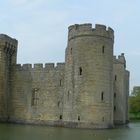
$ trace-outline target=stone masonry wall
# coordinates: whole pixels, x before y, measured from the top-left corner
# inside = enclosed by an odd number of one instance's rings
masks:
[[[35,64],[33,68],[30,64],[24,64],[23,66],[19,65],[14,66],[12,70],[12,86],[11,93],[10,120],[13,121],[26,121],[30,122],[30,121],[35,123],[37,121],[55,121],[60,120],[60,117],[62,113],[62,100],[64,85],[64,63],[58,63],[56,67],[54,67],[54,64],[50,63],[51,64],[46,64],[44,68],[43,69],[43,64]]]
[[[129,72],[125,70],[126,64],[126,60],[125,62],[124,54],[121,54],[118,58],[114,57],[114,81],[113,79],[114,83],[114,123],[117,124],[124,124],[128,122],[128,103],[129,87]]]

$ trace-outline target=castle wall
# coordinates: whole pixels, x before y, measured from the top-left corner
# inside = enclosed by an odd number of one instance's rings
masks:
[[[50,63],[46,63],[44,67],[43,64],[34,64],[34,67],[30,64],[16,64],[17,50],[17,40],[11,38],[6,35],[0,35],[0,120],[12,122],[17,122],[39,124],[59,125],[67,127],[90,128],[108,128],[113,127],[114,124],[125,124],[128,120],[128,105],[129,83],[129,71],[126,70],[126,63],[124,55],[123,53],[117,58],[113,56],[114,32],[110,27],[106,29],[106,26],[97,24],[93,29],[91,24],[83,24],[79,25],[77,24],[69,27],[68,44],[65,54],[65,63],[57,63],[57,65]]]
[[[10,120],[13,121],[24,121],[37,123],[35,122],[40,121],[55,121],[60,120],[60,116],[62,113],[62,100],[64,84],[64,63],[58,63],[56,67],[54,67],[54,64],[46,64],[44,68],[43,69],[43,64],[35,64],[33,68],[30,64],[24,64],[23,66],[19,65],[14,66],[12,72],[12,80],[11,99],[10,116]]]
[[[124,123],[128,122],[128,103],[129,87],[129,73],[130,72],[126,71],[125,66],[126,64],[125,59],[123,54],[122,54],[117,58],[119,59],[114,58],[114,66],[113,64],[114,70],[114,123],[117,124],[126,124]]]

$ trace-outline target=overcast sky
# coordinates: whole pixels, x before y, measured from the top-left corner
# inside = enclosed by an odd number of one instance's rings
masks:
[[[124,51],[126,57],[127,63],[127,69],[130,70],[131,74],[130,80],[131,88],[135,85],[140,85],[140,47],[139,41],[140,39],[140,0],[0,0],[0,32],[11,36],[15,38],[19,41],[18,58],[18,63],[31,63],[62,62],[64,61],[64,56],[65,50],[67,43],[67,30],[68,26],[72,24],[92,23],[94,28],[95,23],[104,24],[113,28],[115,32],[115,38],[114,51],[117,56]]]

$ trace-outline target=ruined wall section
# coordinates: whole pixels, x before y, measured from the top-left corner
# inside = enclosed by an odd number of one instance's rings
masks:
[[[129,87],[129,71],[126,70],[126,63],[125,58],[123,52],[122,54],[117,57],[119,58],[114,57],[114,63],[113,67],[114,75],[114,123],[117,124],[124,124],[128,122],[128,103]]]
[[[43,67],[43,64],[35,64],[33,68],[31,64],[24,64],[23,66],[19,65],[13,66],[12,73],[12,87],[11,92],[12,96],[11,99],[10,120],[16,122],[20,121],[31,122],[35,123],[43,121],[44,122],[53,122],[61,119],[62,109],[62,101],[64,85],[64,70],[65,64],[63,63],[57,63],[57,64],[56,68],[53,63],[49,63],[45,64],[45,67]]]

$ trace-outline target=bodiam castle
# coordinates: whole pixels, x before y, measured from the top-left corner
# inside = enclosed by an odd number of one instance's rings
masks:
[[[60,126],[78,128],[110,128],[120,124],[126,124],[128,121],[128,106],[129,84],[129,72],[126,68],[126,61],[123,53],[117,57],[113,55],[114,45],[114,30],[103,25],[96,24],[94,29],[91,24],[76,24],[68,27],[68,41],[65,53],[65,62],[56,64],[50,63],[46,63],[45,66],[39,63],[32,66],[31,64],[17,64],[17,53],[18,41],[4,34],[0,34],[0,121],[7,122],[35,124],[42,124],[54,126]]]

